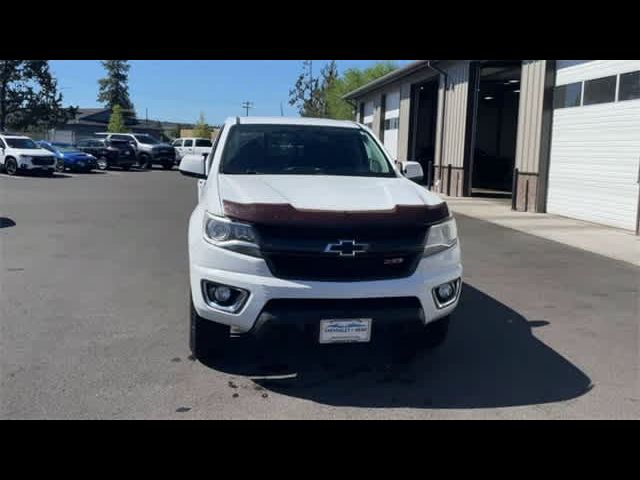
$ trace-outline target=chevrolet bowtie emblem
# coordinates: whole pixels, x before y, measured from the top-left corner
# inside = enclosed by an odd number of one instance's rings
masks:
[[[334,253],[340,256],[349,256],[353,257],[358,253],[362,253],[366,252],[368,248],[368,244],[356,243],[356,240],[340,240],[336,243],[328,243],[324,251],[326,253]]]

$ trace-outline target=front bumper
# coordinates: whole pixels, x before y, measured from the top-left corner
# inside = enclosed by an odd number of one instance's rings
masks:
[[[65,167],[72,169],[92,169],[96,168],[97,164],[96,159],[89,159],[85,160],[72,160],[74,161],[65,160]]]
[[[160,163],[171,162],[175,163],[176,159],[176,155],[175,152],[151,152],[151,161],[155,163]]]
[[[30,160],[26,160],[22,158],[18,158],[18,168],[21,170],[37,172],[51,172],[55,171],[57,161],[55,158],[48,164],[39,165],[41,164],[35,164]]]
[[[272,323],[284,324],[315,325],[322,318],[355,318],[365,314],[375,323],[413,323],[417,321],[423,325],[448,315],[455,309],[458,303],[461,284],[454,302],[443,308],[437,308],[432,291],[438,285],[461,278],[463,271],[460,261],[460,249],[457,245],[448,250],[422,259],[416,271],[409,277],[386,280],[346,282],[287,280],[273,277],[263,260],[225,251],[209,245],[199,245],[191,248],[190,282],[194,306],[198,315],[206,319],[231,326],[238,332],[248,332],[265,322],[265,317]],[[202,279],[244,289],[250,292],[248,299],[241,310],[235,314],[222,312],[211,307],[204,300],[201,287]],[[395,308],[392,304],[400,299],[412,299],[416,308]],[[243,262],[251,273],[240,273],[228,270],[236,262]],[[309,310],[314,301],[321,301],[322,307]],[[202,256],[209,250],[209,258]],[[298,308],[291,307],[296,305],[295,301],[299,301]],[[375,308],[366,307],[367,302]],[[274,310],[274,301],[278,308]],[[281,308],[286,304],[290,308]]]

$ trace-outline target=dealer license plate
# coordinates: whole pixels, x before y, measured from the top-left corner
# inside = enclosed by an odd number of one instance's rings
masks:
[[[371,337],[371,325],[372,319],[361,319],[326,319],[320,321],[320,328],[319,343],[323,344],[330,343],[354,343],[369,342]]]

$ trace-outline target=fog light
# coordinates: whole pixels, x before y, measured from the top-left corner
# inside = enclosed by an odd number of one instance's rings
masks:
[[[458,296],[459,292],[460,282],[460,278],[452,281],[442,284],[438,286],[433,289],[433,295],[437,308],[441,309],[455,302]]]
[[[244,305],[249,296],[249,292],[243,289],[238,288],[203,280],[202,285],[203,294],[205,302],[212,308],[229,313],[237,313]]]
[[[445,301],[450,299],[454,292],[454,289],[451,284],[447,283],[438,287],[437,292],[438,298]]]
[[[215,300],[221,303],[224,303],[229,301],[232,295],[232,292],[230,288],[225,286],[221,286],[216,288],[215,289],[213,297],[215,298]]]

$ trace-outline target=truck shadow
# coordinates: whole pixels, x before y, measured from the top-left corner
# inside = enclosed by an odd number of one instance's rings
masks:
[[[5,217],[0,217],[0,228],[5,228],[12,227],[16,225],[15,220],[14,222],[11,218]]]
[[[549,323],[542,320],[529,321],[510,308],[465,283],[460,305],[453,319],[448,339],[439,349],[409,354],[405,345],[390,342],[368,345],[301,346],[299,342],[281,342],[277,345],[261,344],[249,339],[233,339],[234,346],[223,361],[208,360],[206,365],[224,372],[247,377],[255,383],[254,388],[310,400],[327,405],[382,408],[489,408],[538,404],[572,399],[587,393],[592,387],[589,377],[566,359],[532,335],[532,328],[545,327]]]

